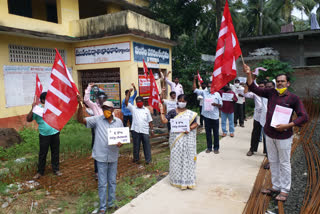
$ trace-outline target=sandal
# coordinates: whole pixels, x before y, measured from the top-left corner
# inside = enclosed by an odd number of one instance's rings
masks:
[[[262,189],[261,192],[263,194],[265,194],[269,196],[274,196],[280,194],[280,191],[272,189],[273,188],[268,188],[266,189]]]
[[[286,201],[288,197],[288,193],[280,192],[281,193],[276,196],[275,200],[283,202],[287,202]]]

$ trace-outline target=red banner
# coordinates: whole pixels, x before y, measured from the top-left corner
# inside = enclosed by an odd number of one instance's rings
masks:
[[[160,112],[159,105],[159,103],[161,103],[159,94],[157,86],[153,75],[152,71],[149,72],[150,84],[150,89],[151,93],[149,98],[148,101],[149,105],[153,107],[155,109],[159,111],[157,112]]]
[[[144,75],[140,75],[138,76],[139,78],[139,90],[140,96],[145,97],[149,97],[150,95],[150,79],[145,77]]]

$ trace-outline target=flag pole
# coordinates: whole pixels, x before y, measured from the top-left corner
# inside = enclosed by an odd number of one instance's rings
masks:
[[[243,60],[243,55],[241,53],[241,57],[243,65],[245,65],[244,58]]]

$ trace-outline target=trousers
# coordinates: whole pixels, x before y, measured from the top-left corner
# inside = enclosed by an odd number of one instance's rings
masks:
[[[39,172],[42,176],[44,174],[46,163],[46,159],[49,148],[50,146],[51,154],[51,163],[53,172],[55,172],[59,171],[59,153],[60,141],[59,134],[61,133],[57,133],[57,134],[46,136],[39,134],[39,138],[40,148],[39,152],[38,169],[38,174]]]

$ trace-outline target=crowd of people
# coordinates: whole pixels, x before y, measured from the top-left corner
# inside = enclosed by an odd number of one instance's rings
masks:
[[[263,152],[267,154],[269,164],[264,167],[271,170],[272,182],[272,187],[268,189],[262,189],[261,193],[275,196],[278,201],[286,201],[290,190],[291,182],[291,172],[290,155],[293,131],[293,126],[300,126],[309,119],[300,98],[288,91],[290,80],[286,74],[276,75],[275,82],[269,81],[257,81],[258,72],[251,72],[249,65],[244,65],[244,70],[247,75],[247,82],[242,84],[239,79],[235,79],[233,84],[226,84],[219,92],[210,93],[211,82],[202,82],[197,88],[197,75],[193,81],[193,91],[199,100],[200,118],[200,124],[197,123],[197,113],[187,109],[187,98],[183,91],[183,87],[179,82],[179,78],[174,78],[174,82],[169,81],[167,76],[163,77],[165,81],[171,88],[169,99],[165,99],[166,95],[166,87],[161,89],[160,97],[163,104],[159,104],[161,123],[168,124],[170,155],[170,163],[169,180],[172,185],[182,189],[193,189],[196,184],[196,164],[197,156],[196,143],[197,127],[205,127],[207,146],[206,153],[220,154],[219,133],[219,127],[221,121],[222,137],[226,137],[229,133],[230,137],[235,137],[235,128],[239,123],[239,127],[244,127],[245,113],[245,99],[253,99],[255,104],[253,119],[253,127],[249,149],[246,155],[251,157],[257,151],[260,139],[262,136],[264,147]],[[100,201],[100,213],[104,213],[108,209],[114,207],[116,185],[117,165],[121,143],[114,145],[108,145],[108,128],[130,127],[133,141],[133,162],[140,165],[140,146],[142,142],[145,164],[150,164],[152,160],[150,141],[149,137],[154,135],[153,122],[150,110],[145,107],[143,97],[137,95],[137,90],[134,84],[125,91],[125,97],[122,101],[121,109],[123,116],[123,121],[114,116],[114,104],[108,100],[107,94],[100,92],[98,86],[91,82],[85,91],[84,99],[78,94],[79,106],[77,116],[77,120],[92,130],[92,156],[94,160],[95,174],[98,181],[98,190]],[[54,174],[61,176],[62,174],[59,169],[59,131],[52,128],[39,116],[35,114],[31,110],[27,117],[28,123],[35,119],[39,126],[39,139],[40,145],[38,171],[34,178],[37,179],[44,175],[47,154],[50,146],[52,155],[52,167]],[[296,120],[291,118],[288,124],[280,124],[274,127],[270,125],[275,109],[278,105],[292,109],[297,115]],[[188,130],[177,132],[171,130],[170,121],[182,119],[188,122]],[[46,93],[41,93],[39,107],[43,109]],[[96,101],[92,102],[89,95],[92,90],[96,95]],[[34,102],[32,108],[38,103]],[[227,120],[229,125],[227,130]]]

